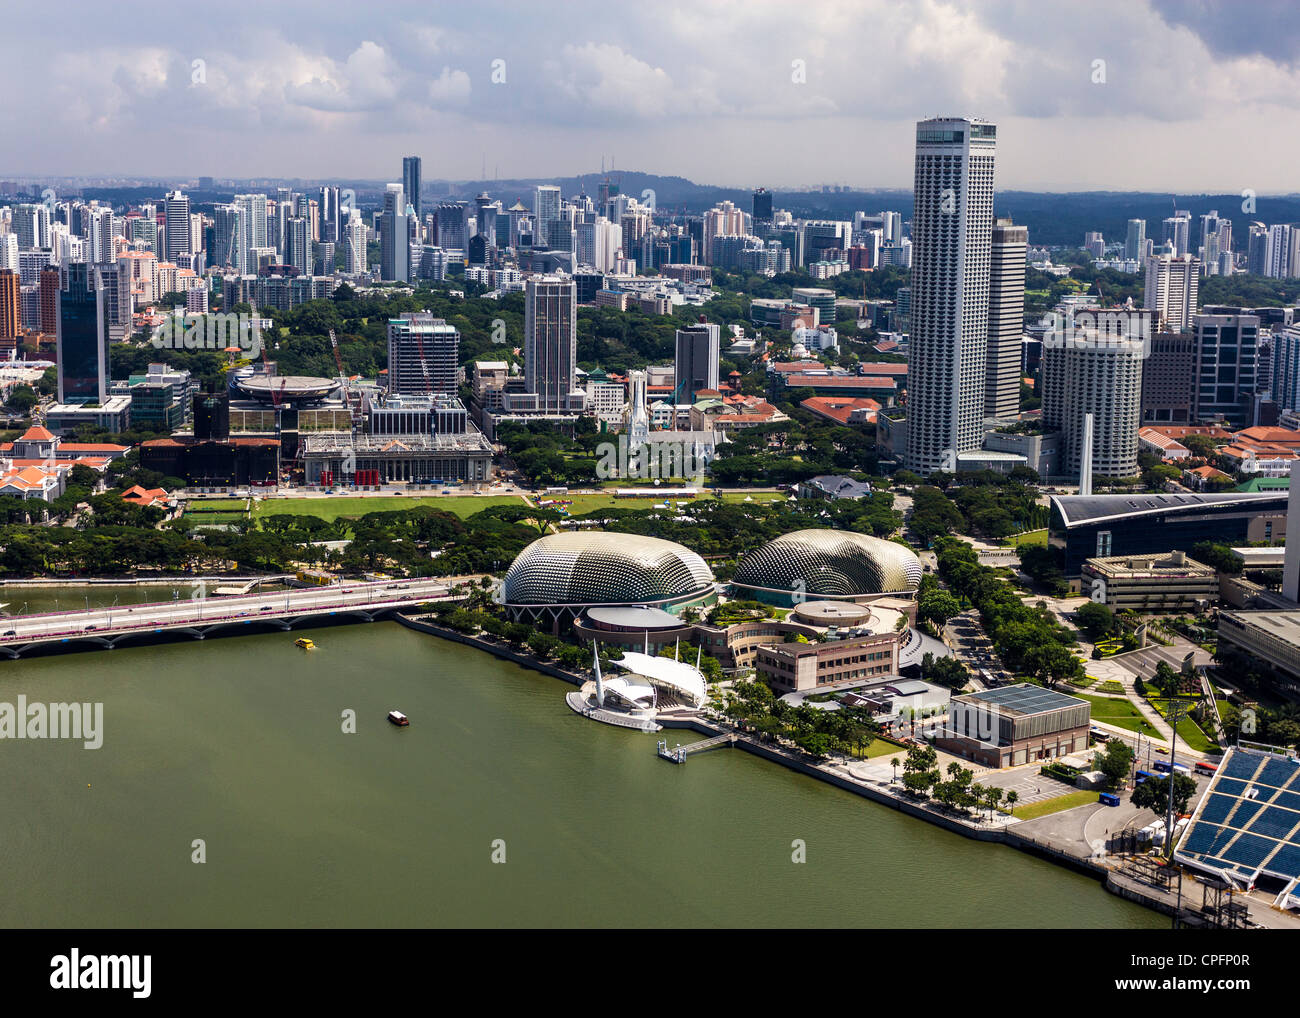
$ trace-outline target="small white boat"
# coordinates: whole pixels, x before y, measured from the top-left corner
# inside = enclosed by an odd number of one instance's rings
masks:
[[[395,710],[391,710],[387,715],[389,722],[400,727],[409,726],[409,720],[402,712]]]

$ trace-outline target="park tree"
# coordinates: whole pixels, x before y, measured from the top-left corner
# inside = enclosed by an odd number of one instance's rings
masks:
[[[1133,792],[1132,803],[1141,808],[1149,808],[1159,815],[1167,815],[1170,778],[1166,777],[1158,778],[1153,777],[1142,782]],[[1179,814],[1186,814],[1191,798],[1196,793],[1196,783],[1190,776],[1180,773],[1173,773],[1173,784],[1174,811]]]
[[[1114,788],[1120,786],[1126,779],[1135,757],[1133,749],[1119,739],[1111,739],[1103,751],[1095,754],[1093,765],[1106,776],[1108,787]]]
[[[1091,641],[1095,642],[1115,632],[1116,622],[1114,614],[1110,608],[1105,605],[1089,601],[1076,610],[1074,621],[1078,627]]]

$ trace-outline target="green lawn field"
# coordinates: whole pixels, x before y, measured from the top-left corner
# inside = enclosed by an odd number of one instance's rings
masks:
[[[1125,698],[1090,696],[1078,693],[1071,694],[1087,701],[1091,704],[1091,719],[1160,739],[1160,735],[1131,701]]]

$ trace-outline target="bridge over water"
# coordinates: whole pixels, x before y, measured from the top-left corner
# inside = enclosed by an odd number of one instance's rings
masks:
[[[232,596],[208,596],[203,586],[190,598],[143,604],[5,617],[0,620],[0,653],[13,659],[34,648],[76,644],[111,649],[129,640],[172,634],[202,639],[213,632],[241,627],[272,626],[288,631],[296,624],[309,621],[314,625],[336,621],[359,620],[370,621],[399,609],[426,603],[455,599],[448,577],[352,583]]]

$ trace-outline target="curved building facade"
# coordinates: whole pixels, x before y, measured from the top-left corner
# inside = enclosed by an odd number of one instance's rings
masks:
[[[503,601],[514,618],[546,622],[557,631],[562,621],[570,621],[585,608],[594,605],[647,605],[673,613],[691,605],[710,603],[715,599],[714,576],[701,556],[676,543],[642,535],[590,531],[553,534],[536,540],[522,551],[504,576]]]
[[[883,595],[911,594],[919,585],[923,569],[917,556],[901,544],[853,532],[825,529],[810,529],[785,534],[748,554],[738,565],[732,584],[740,594],[771,603],[793,606],[808,600],[868,601]]]

